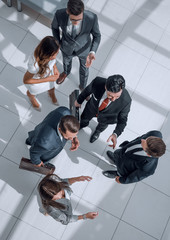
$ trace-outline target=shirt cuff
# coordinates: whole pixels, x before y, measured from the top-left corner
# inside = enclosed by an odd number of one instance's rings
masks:
[[[113,133],[116,137],[117,138],[118,137],[116,133],[115,132]]]
[[[94,51],[90,51],[89,54],[92,53],[95,55],[95,52]]]

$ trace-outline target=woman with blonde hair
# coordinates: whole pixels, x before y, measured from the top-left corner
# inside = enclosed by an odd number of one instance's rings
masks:
[[[34,53],[30,56],[28,64],[28,69],[24,76],[23,80],[24,84],[26,84],[28,90],[27,91],[27,95],[32,105],[35,109],[40,111],[41,110],[39,101],[37,100],[36,95],[37,95],[46,91],[48,91],[49,96],[51,99],[53,104],[58,105],[58,103],[55,94],[55,85],[54,85],[59,76],[59,72],[56,65],[56,57],[59,51],[59,45],[53,36],[49,36],[44,37],[35,49]]]
[[[72,191],[70,187],[70,185],[76,182],[88,180],[86,181],[90,181],[92,178],[88,176],[83,176],[66,179],[60,179],[57,175],[53,174],[51,174],[42,179],[38,186],[38,189],[41,201],[40,212],[41,212],[45,215],[49,215],[55,219],[55,220],[60,222],[65,225],[66,225],[70,222],[74,222],[83,219],[94,219],[97,215],[98,217],[98,212],[89,212],[85,214],[81,215],[73,215],[72,210],[72,208],[70,198]]]

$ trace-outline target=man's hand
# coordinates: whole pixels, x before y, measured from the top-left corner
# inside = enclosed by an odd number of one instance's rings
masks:
[[[116,175],[115,181],[120,184],[119,178],[121,177],[117,176]]]
[[[77,107],[81,108],[81,104],[78,103],[76,99],[74,105],[75,103],[75,107]]]
[[[108,138],[107,142],[112,141],[113,143],[114,144],[108,146],[113,147],[113,149],[114,149],[117,143],[117,138],[115,134],[113,134]]]
[[[72,140],[72,144],[70,150],[70,151],[74,151],[77,150],[80,145],[79,141],[77,137],[76,137]]]
[[[34,165],[38,167],[44,166],[44,164],[41,160],[41,163],[37,165]]]
[[[95,60],[95,56],[94,53],[89,53],[86,60],[86,64],[85,64],[88,69],[91,65],[93,60]]]

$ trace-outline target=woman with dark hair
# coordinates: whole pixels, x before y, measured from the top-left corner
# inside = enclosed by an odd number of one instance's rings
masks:
[[[48,91],[49,96],[51,99],[53,104],[58,105],[58,103],[55,94],[55,87],[54,82],[58,79],[59,75],[59,72],[56,66],[56,57],[58,53],[59,49],[59,45],[55,39],[55,38],[51,36],[46,36],[48,37],[43,38],[39,44],[36,48],[33,54],[30,56],[28,64],[28,69],[24,76],[23,81],[27,86],[27,95],[34,108],[39,111],[41,110],[39,101],[37,100],[36,95],[37,95],[43,92]]]
[[[45,215],[49,215],[58,221],[65,225],[66,225],[70,222],[74,222],[81,219],[94,219],[97,215],[98,217],[98,212],[89,212],[85,214],[81,215],[73,215],[72,210],[72,208],[70,198],[72,191],[70,187],[70,185],[76,182],[88,180],[86,181],[90,181],[92,178],[88,176],[83,176],[66,179],[60,179],[57,175],[53,174],[51,174],[42,179],[38,186],[39,195],[40,195],[42,205],[40,208],[40,212],[41,212]]]

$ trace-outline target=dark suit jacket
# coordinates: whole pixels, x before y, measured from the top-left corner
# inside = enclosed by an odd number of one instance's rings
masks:
[[[64,107],[60,107],[55,110],[49,113],[46,117],[41,123],[36,126],[34,130],[28,133],[29,136],[27,140],[30,144],[31,145],[30,152],[30,156],[32,163],[37,165],[41,163],[41,161],[47,161],[51,159],[57,155],[63,148],[66,142],[66,139],[61,140],[58,134],[57,130],[58,122],[59,124],[61,118],[66,115],[70,115],[70,111],[68,108]]]
[[[110,103],[108,107],[103,110],[99,112],[98,109],[100,101],[105,91],[106,78],[96,77],[82,92],[78,97],[77,101],[80,105],[85,100],[88,95],[92,94],[92,95],[86,106],[90,112],[94,113],[94,117],[97,113],[98,115],[97,119],[99,123],[113,124],[117,123],[116,127],[114,131],[117,135],[118,136],[122,133],[126,125],[129,111],[130,111],[131,102],[131,98],[127,90],[123,88],[123,91],[119,99],[115,100],[115,101]]]
[[[125,153],[126,149],[136,144],[140,144],[141,143],[141,139],[145,139],[149,137],[150,136],[155,136],[161,138],[162,138],[162,136],[161,132],[154,130],[156,131],[151,131],[137,138],[130,142],[126,141],[120,145],[122,148],[117,150],[119,155],[119,157],[117,163],[117,171],[123,176],[119,178],[120,182],[124,184],[126,184],[140,181],[145,178],[153,174],[154,173],[158,163],[158,158],[138,155],[133,153],[133,150],[130,151]]]
[[[52,29],[53,35],[56,39],[61,45],[61,50],[67,55],[72,55],[73,51],[77,52],[76,56],[84,51],[89,47],[90,47],[89,51],[93,51],[96,52],[100,42],[101,36],[98,23],[97,15],[89,11],[84,10],[81,32],[78,34],[74,40],[66,31],[69,16],[66,12],[66,9],[61,9],[56,11],[52,24]],[[62,36],[60,39],[60,29],[62,32]],[[91,39],[91,35],[92,37],[92,42]]]

